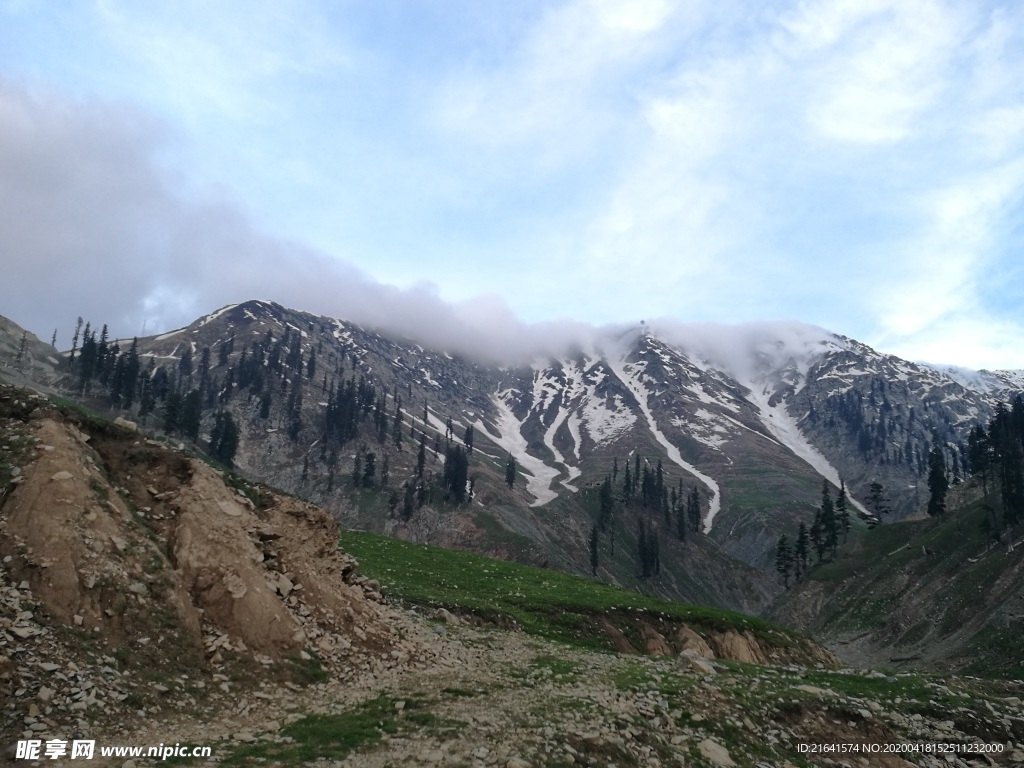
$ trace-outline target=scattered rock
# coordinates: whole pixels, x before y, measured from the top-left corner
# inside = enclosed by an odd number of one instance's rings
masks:
[[[736,765],[726,748],[717,742],[711,739],[705,739],[697,744],[700,754],[713,763],[724,768],[731,768]]]

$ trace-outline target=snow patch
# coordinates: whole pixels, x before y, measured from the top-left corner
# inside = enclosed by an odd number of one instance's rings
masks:
[[[749,399],[758,409],[759,418],[772,435],[783,445],[804,461],[835,486],[839,488],[841,479],[838,472],[830,463],[810,442],[800,429],[797,421],[788,411],[784,402],[780,401],[775,406],[769,405],[771,394],[766,386],[759,387],[751,385]],[[867,516],[874,516],[859,502],[850,495],[848,489],[848,497],[852,505]]]
[[[721,451],[721,447],[727,440],[731,432],[722,423],[718,416],[705,409],[699,409],[693,414],[698,423],[688,422],[684,419],[677,417],[672,420],[673,425],[685,430],[696,440],[716,450]]]
[[[536,497],[531,507],[539,507],[557,498],[557,493],[550,488],[553,480],[561,474],[558,469],[548,466],[541,460],[529,454],[527,450],[527,442],[521,433],[521,422],[516,418],[511,409],[498,395],[490,397],[498,413],[495,424],[499,434],[495,436],[480,419],[475,422],[474,427],[493,442],[508,451],[527,475],[527,491]]]
[[[543,441],[555,458],[556,463],[563,465],[569,475],[567,479],[560,481],[562,485],[574,493],[579,491],[578,487],[571,485],[571,481],[580,475],[581,471],[576,467],[569,465],[565,458],[557,448],[554,443],[554,436],[558,429],[565,421],[569,412],[565,407],[560,405],[559,412],[544,434]]]
[[[230,304],[210,314],[205,316],[198,321],[198,326],[201,327],[215,320],[225,313],[238,306],[238,304]]]

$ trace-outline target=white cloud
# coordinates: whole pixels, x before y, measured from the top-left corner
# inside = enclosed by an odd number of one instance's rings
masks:
[[[955,185],[926,196],[926,217],[922,224],[922,232],[912,246],[916,253],[908,255],[904,262],[918,273],[905,276],[905,281],[890,296],[894,305],[899,297],[915,306],[922,319],[906,321],[887,319],[886,324],[892,331],[907,332],[916,330],[945,312],[952,312],[972,303],[976,298],[973,284],[993,266],[990,255],[1007,224],[1006,217],[1011,207],[1020,204],[1024,187],[1024,157],[969,179],[958,179]]]
[[[1005,273],[1019,221],[1024,142],[1024,6],[990,0],[809,0],[768,4],[603,0],[530,3],[513,12],[486,4],[444,4],[397,15],[388,4],[293,3],[146,5],[104,0],[97,28],[68,27],[67,35],[99,36],[106,68],[84,56],[75,94],[114,93],[143,101],[149,111],[113,101],[51,102],[41,143],[22,142],[3,159],[26,193],[11,196],[9,239],[22,238],[43,265],[78,246],[169,315],[255,294],[320,309],[334,280],[349,280],[373,297],[407,297],[417,309],[447,306],[440,295],[464,302],[443,317],[518,329],[509,308],[534,319],[572,315],[597,323],[662,315],[720,320],[795,316],[886,348],[930,344],[932,328],[962,326],[980,334],[979,317],[1013,338],[1012,303],[993,275]],[[283,279],[270,291],[260,273],[281,276],[284,262],[295,272],[327,275],[298,285]],[[28,231],[12,212],[44,217],[55,212],[68,226]],[[0,103],[9,130],[33,110],[15,98]],[[167,266],[182,251],[196,274],[187,281]],[[47,150],[53,162],[37,177],[19,175]],[[38,186],[47,178],[65,179],[47,205]],[[1002,341],[982,341],[974,348],[1010,355]],[[223,297],[205,285],[230,281],[238,293]],[[373,312],[371,304],[345,293],[351,311]],[[367,276],[371,273],[413,289],[386,289]],[[59,137],[77,131],[79,152]],[[472,298],[499,291],[507,303]],[[102,255],[117,244],[125,263]],[[353,259],[354,267],[340,266],[327,253]],[[63,269],[84,279],[70,258]],[[236,191],[212,195],[218,183]]]
[[[907,359],[939,365],[947,364],[974,369],[1024,368],[1020,352],[1024,345],[1024,325],[994,316],[983,311],[977,315],[965,312],[940,320],[914,334],[898,339],[890,339],[882,350]]]
[[[208,3],[195,0],[170,4],[150,3],[128,3],[121,0],[97,0],[97,16],[108,39],[123,52],[130,64],[120,74],[120,78],[147,84],[156,100],[172,106],[177,114],[194,124],[213,118],[225,118],[236,121],[264,122],[285,117],[274,97],[278,78],[304,76],[344,66],[348,59],[343,46],[324,37],[325,24],[317,5],[305,1]]]
[[[592,4],[601,23],[607,27],[633,33],[646,33],[658,28],[666,21],[672,10],[671,4],[665,0],[592,0]]]
[[[807,119],[823,136],[840,141],[869,144],[900,141],[913,134],[920,116],[942,95],[945,77],[962,26],[951,7],[929,0],[902,0],[898,2],[852,2],[848,0],[834,0],[802,6],[795,16],[783,20],[782,26],[793,35],[782,47],[797,65],[813,69],[812,100],[807,109]]]

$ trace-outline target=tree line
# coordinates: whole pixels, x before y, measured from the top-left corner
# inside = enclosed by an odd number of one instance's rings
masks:
[[[669,531],[681,542],[699,533],[702,516],[702,503],[700,493],[696,484],[687,490],[681,476],[676,483],[667,482],[662,462],[660,458],[653,467],[646,458],[634,453],[632,468],[628,459],[624,464],[620,483],[618,457],[614,458],[611,472],[606,474],[598,492],[598,512],[596,522],[592,525],[589,538],[590,565],[594,576],[599,568],[602,538],[606,539],[610,555],[614,557],[616,525],[622,515],[631,513],[635,520],[637,535],[637,563],[640,577],[645,579],[659,574],[661,569],[660,546],[661,530]]]

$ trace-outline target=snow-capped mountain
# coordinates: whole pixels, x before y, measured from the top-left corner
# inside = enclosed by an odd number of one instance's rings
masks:
[[[139,353],[167,371],[174,387],[201,390],[206,414],[227,407],[241,425],[240,468],[334,509],[344,521],[405,536],[477,548],[586,572],[588,536],[597,514],[597,489],[607,477],[620,489],[626,473],[657,476],[665,501],[644,499],[643,512],[625,511],[599,553],[609,578],[627,582],[637,565],[634,541],[647,524],[659,530],[666,577],[652,587],[666,594],[756,610],[777,590],[769,561],[776,539],[812,518],[826,480],[834,489],[844,481],[862,518],[874,514],[867,500],[870,483],[882,483],[895,518],[924,501],[924,461],[934,438],[945,447],[951,473],[965,472],[963,444],[971,425],[988,420],[996,404],[1024,387],[1024,373],[941,370],[896,358],[820,328],[790,323],[658,329],[645,326],[588,341],[585,348],[511,367],[484,363],[348,322],[293,310],[263,300],[220,308],[184,328],[138,341]],[[398,514],[405,483],[421,484],[412,473],[441,476],[446,445],[471,441],[473,500],[457,514]],[[370,453],[388,465],[389,481],[379,483],[387,502],[353,494],[354,464]],[[699,533],[685,532],[678,521],[694,489],[699,503]],[[344,393],[351,394],[348,433],[335,428]],[[427,466],[417,470],[418,445],[424,445]],[[510,458],[516,467],[512,487],[505,483]]]

